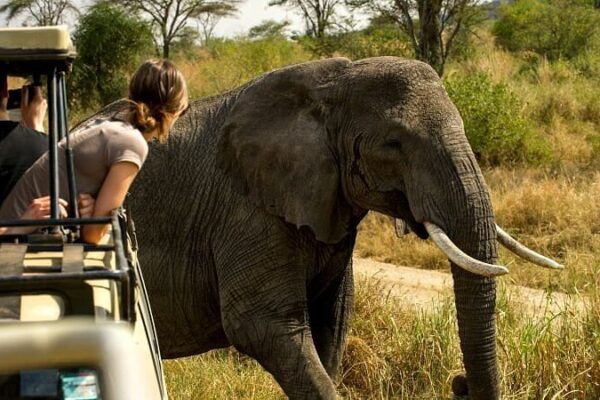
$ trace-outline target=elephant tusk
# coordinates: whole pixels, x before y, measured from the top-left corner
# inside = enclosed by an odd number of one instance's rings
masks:
[[[536,252],[528,248],[513,238],[500,227],[496,225],[497,233],[497,238],[498,242],[515,254],[528,261],[546,268],[561,269],[565,267],[559,263]]]
[[[411,233],[411,230],[408,224],[408,223],[401,219],[395,217],[394,222],[394,228],[397,237],[402,237]]]
[[[509,272],[506,267],[486,263],[475,259],[467,255],[455,245],[441,228],[434,224],[429,222],[424,222],[425,228],[434,242],[451,261],[460,267],[475,274],[489,277],[493,277],[503,275]]]

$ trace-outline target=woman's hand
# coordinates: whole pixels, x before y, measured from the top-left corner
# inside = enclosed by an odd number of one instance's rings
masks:
[[[51,206],[50,196],[46,196],[40,198],[34,199],[20,217],[20,219],[26,220],[33,219],[46,219],[50,218]],[[40,227],[37,226],[26,226],[22,227],[0,228],[0,234],[5,234],[22,235],[34,232]],[[67,218],[67,209],[68,203],[64,200],[59,198],[59,213],[61,218]]]
[[[43,98],[40,86],[22,86],[21,105],[21,117],[23,125],[40,132],[44,132],[44,118],[47,108],[47,101]]]
[[[50,196],[47,196],[39,198],[33,200],[25,211],[21,216],[20,219],[46,219],[50,218],[51,205]],[[59,197],[59,213],[61,218],[66,218],[68,214],[67,215],[67,211],[68,203],[64,200]]]
[[[84,193],[80,193],[78,196],[78,202],[79,214],[80,218],[87,218],[92,217],[95,209],[95,199],[90,194]]]

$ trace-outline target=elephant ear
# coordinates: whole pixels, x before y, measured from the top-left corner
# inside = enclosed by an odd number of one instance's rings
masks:
[[[352,212],[343,195],[335,146],[329,142],[326,126],[327,112],[324,98],[333,79],[351,64],[348,59],[330,59],[285,68],[268,74],[242,89],[224,122],[219,141],[217,158],[219,166],[231,177],[235,185],[257,205],[297,226],[309,226],[318,240],[327,243],[337,243],[347,234]]]

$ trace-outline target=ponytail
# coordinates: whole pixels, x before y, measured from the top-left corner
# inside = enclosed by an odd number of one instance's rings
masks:
[[[133,76],[129,85],[130,121],[148,139],[155,137],[161,142],[166,142],[172,121],[186,109],[188,105],[187,88],[182,74],[169,60],[148,60],[140,66]]]

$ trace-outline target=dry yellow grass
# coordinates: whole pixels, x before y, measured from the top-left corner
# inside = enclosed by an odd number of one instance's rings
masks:
[[[164,361],[165,377],[170,398],[178,400],[197,400],[248,399],[285,399],[283,392],[271,376],[254,360],[244,356],[231,349],[210,352],[200,356]]]
[[[373,280],[361,280],[357,282],[356,313],[351,323],[351,331],[340,376],[338,391],[346,399],[451,399],[451,382],[454,376],[461,372],[460,354],[456,331],[456,320],[452,297],[438,303],[431,311],[416,312],[390,297],[381,284]],[[517,400],[536,399],[597,399],[600,394],[600,290],[591,294],[591,302],[584,312],[566,307],[557,313],[548,313],[529,318],[512,305],[501,282],[500,286],[497,317],[498,325],[498,353],[503,399]],[[171,397],[178,399],[243,399],[264,400],[285,398],[273,379],[253,361],[231,350],[220,350],[196,357],[165,362],[167,383]]]
[[[374,259],[378,261],[400,265],[411,266],[427,269],[442,269],[448,265],[446,257],[432,243],[421,240],[413,234],[400,238],[395,235],[392,217],[372,212],[359,224],[358,235],[354,253],[358,257]]]
[[[552,176],[536,169],[506,169],[499,168],[484,172],[492,195],[492,200],[498,224],[529,247],[556,259],[565,264],[566,268],[561,272],[546,270],[530,264],[501,249],[500,262],[508,265],[511,271],[510,275],[503,279],[526,286],[570,292],[591,292],[600,282],[600,173],[592,172],[585,174]],[[412,234],[398,239],[394,232],[391,218],[375,213],[370,213],[360,226],[355,255],[362,257],[369,257],[379,261],[428,269],[447,269],[447,259],[430,241],[425,242]]]
[[[204,49],[199,50],[198,59],[192,60],[182,59],[177,61],[178,67],[182,72],[186,79],[190,96],[194,98],[209,96],[231,90],[264,73],[288,65],[307,61],[313,57],[299,45],[277,38],[258,41],[252,41],[248,40],[230,41],[215,45],[211,53]]]
[[[523,285],[547,289],[554,289],[570,292],[591,292],[600,282],[600,205],[600,173],[552,176],[533,170],[520,170],[514,171],[498,169],[487,173],[498,223],[514,234],[527,245],[559,260],[567,266],[563,272],[546,271],[519,260],[503,251],[500,259],[509,264],[512,272],[508,279]]]

